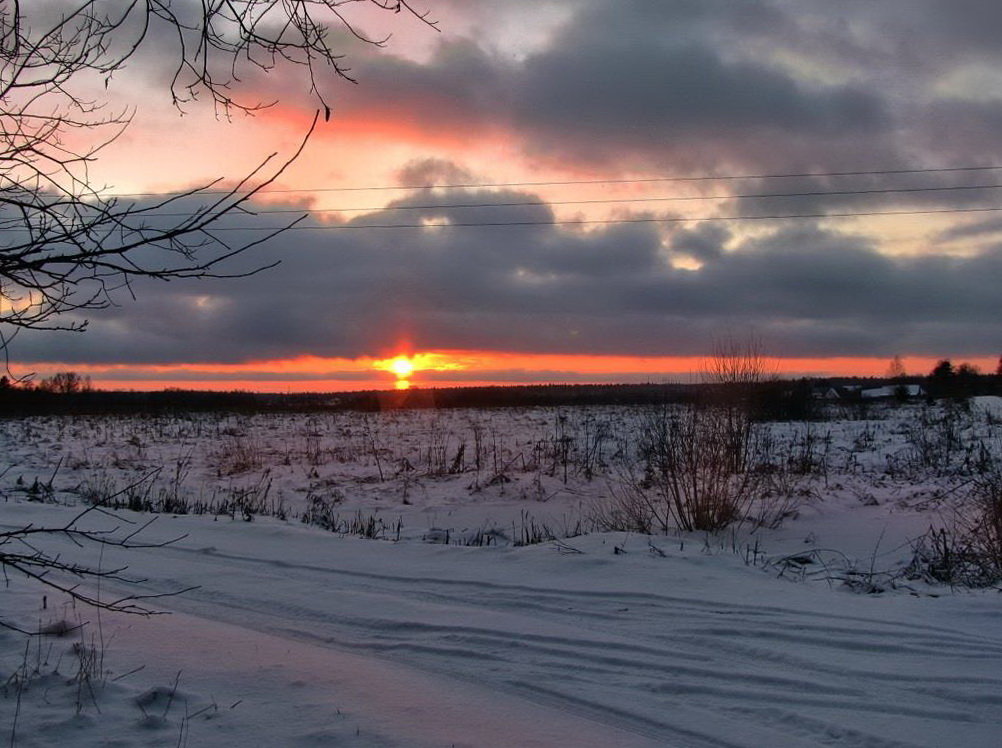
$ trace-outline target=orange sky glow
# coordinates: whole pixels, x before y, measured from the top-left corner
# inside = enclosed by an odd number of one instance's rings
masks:
[[[798,36],[740,22],[726,3],[715,10],[721,24],[712,33],[667,2],[637,15],[614,2],[508,4],[466,0],[436,9],[437,33],[414,18],[358,3],[351,18],[393,37],[387,47],[347,46],[346,60],[359,85],[323,78],[330,118],[320,117],[300,156],[247,206],[247,231],[271,230],[308,213],[305,221],[238,258],[236,274],[268,265],[268,272],[225,280],[143,286],[90,315],[85,335],[19,340],[10,350],[14,375],[77,371],[102,389],[151,390],[165,388],[291,392],[552,383],[685,382],[698,380],[715,339],[743,329],[789,357],[766,359],[766,374],[784,377],[885,376],[896,352],[910,375],[927,375],[941,357],[995,372],[999,345],[997,294],[991,282],[1002,267],[1002,222],[995,222],[998,192],[988,192],[1000,175],[951,173],[992,161],[996,116],[982,133],[977,106],[957,142],[926,126],[914,95],[926,85],[910,65],[835,59],[843,44],[802,49]],[[148,201],[198,185],[232,186],[273,154],[259,181],[299,149],[320,106],[297,69],[248,76],[237,89],[245,102],[276,102],[248,117],[191,101],[181,116],[167,94],[156,48],[144,65],[131,65],[112,82],[109,104],[135,110],[129,127],[88,166],[88,178],[106,194]],[[785,107],[734,94],[756,89],[781,93]],[[782,13],[811,26],[826,4],[808,13],[794,3]],[[237,216],[230,216],[222,234],[223,240],[243,241]],[[608,35],[597,16],[628,24],[628,34]],[[951,55],[942,54],[940,80],[952,80]],[[935,113],[946,99],[930,89],[927,104]],[[911,86],[886,86],[892,73]],[[678,64],[690,56],[713,66]]]
[[[73,370],[91,377],[94,387],[110,390],[154,390],[166,388],[276,392],[328,392],[399,388],[538,384],[542,383],[683,382],[697,381],[709,362],[705,357],[646,357],[467,351],[432,351],[381,358],[326,358],[306,356],[277,361],[257,361],[238,364],[182,363],[163,365],[75,365],[43,361],[31,366],[37,376],[46,376],[57,371]],[[764,358],[762,367],[768,377],[886,376],[890,362],[887,358],[836,357],[832,358]],[[908,374],[928,374],[938,361],[932,357],[901,357]],[[994,371],[996,360],[974,358],[966,360],[985,372]]]
[[[704,357],[524,353],[515,351],[440,350],[379,356],[328,358],[305,353],[291,358],[253,360],[245,363],[71,364],[54,361],[27,362],[20,368],[40,376],[71,369],[90,376],[96,388],[112,390],[153,390],[167,388],[277,392],[326,392],[417,387],[508,385],[565,382],[578,383],[695,381],[706,366]],[[527,171],[500,129],[489,139],[465,140],[449,127],[435,134],[386,112],[368,112],[364,115],[342,115],[315,135],[305,154],[274,187],[278,192],[261,196],[263,204],[296,202],[315,210],[318,222],[337,221],[358,217],[360,207],[378,208],[396,197],[399,192],[313,192],[308,188],[325,189],[392,182],[396,165],[427,148],[460,157],[473,166],[491,164],[494,180],[587,179],[595,174],[563,165],[560,170]],[[653,195],[697,195],[702,187],[605,184],[543,187],[533,190],[552,202],[558,220],[602,219],[628,208],[645,211],[651,206],[628,201]],[[191,172],[207,163],[221,171],[234,171],[235,154],[254,153],[254,135],[243,123],[227,139],[236,148],[226,158],[192,158],[179,163],[166,150],[146,157],[146,163],[156,166],[119,184],[133,189],[156,189],[168,182],[188,185],[213,176]],[[768,359],[766,371],[777,376],[882,376],[888,372],[888,357],[839,356],[835,357]],[[309,124],[308,112],[277,107],[257,119],[269,134],[266,139],[291,149]],[[908,222],[892,218],[875,218],[890,238],[905,230],[899,241],[901,247],[914,247],[915,229],[903,229]],[[937,357],[905,355],[903,360],[908,373],[927,374],[937,362]],[[126,162],[134,157],[133,149],[146,146],[143,138],[125,142],[116,154]],[[983,371],[993,371],[997,361],[985,357],[968,359]],[[713,213],[713,202],[694,208],[696,212]],[[570,200],[597,201],[592,204],[559,205]],[[752,236],[760,227],[752,225],[740,230]],[[195,144],[196,154],[209,147],[204,142]],[[322,212],[333,208],[345,208],[345,213]],[[607,197],[621,202],[601,203]]]

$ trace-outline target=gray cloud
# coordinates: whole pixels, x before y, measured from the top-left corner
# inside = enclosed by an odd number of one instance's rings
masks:
[[[527,148],[543,157],[605,164],[627,156],[631,169],[644,158],[650,167],[663,170],[680,158],[688,169],[704,168],[709,159],[732,164],[776,163],[778,158],[807,164],[818,155],[808,153],[823,140],[831,153],[847,150],[852,139],[880,137],[890,124],[881,95],[857,86],[818,84],[752,58],[732,59],[726,53],[738,33],[766,34],[780,14],[766,4],[625,2],[581,4],[582,10],[555,36],[548,47],[518,62],[499,57],[471,40],[445,40],[430,63],[419,64],[386,56],[360,64],[359,75],[365,84],[347,94],[346,109],[383,109],[390,100],[411,123],[432,130],[507,127],[524,136]]]
[[[948,83],[973,63],[990,72],[1002,65],[1002,48],[982,41],[998,10],[991,0],[965,0],[966,13],[941,0],[890,0],[880,3],[851,0],[837,4],[808,0],[762,0],[738,3],[713,0],[655,3],[642,0],[595,0],[564,4],[568,18],[543,45],[524,58],[503,54],[485,40],[446,35],[433,58],[421,63],[390,56],[360,57],[357,72],[362,85],[344,92],[343,111],[397,116],[418,131],[467,138],[504,130],[538,163],[589,168],[610,173],[706,174],[832,171],[994,163],[1002,159],[1002,76],[993,99]],[[981,206],[994,197],[983,193],[960,192],[745,202],[740,206],[772,212],[793,204],[794,210],[848,209],[856,205]],[[931,177],[788,181],[783,186],[795,190],[971,184],[970,175],[941,176],[934,182]],[[467,3],[471,15],[497,16],[501,11]],[[735,190],[757,186],[748,182],[732,185]],[[762,184],[759,191],[772,191],[777,183]]]
[[[335,122],[340,113],[396,119],[428,134],[486,138],[501,130],[513,137],[529,156],[559,166],[583,164],[613,172],[704,173],[739,171],[815,171],[984,162],[1002,159],[998,125],[1002,115],[1002,76],[993,96],[963,89],[953,78],[975,64],[988,76],[1002,64],[1002,48],[994,38],[1001,12],[995,0],[844,0],[836,4],[819,0],[674,0],[668,4],[639,0],[555,0],[543,3],[471,1],[441,6],[441,41],[430,59],[417,61],[363,45],[337,31],[359,86],[330,78],[323,88],[335,107]],[[267,75],[245,70],[243,88],[248,96],[309,104],[300,70],[280,68]],[[509,54],[497,44],[496,29],[538,24],[542,6],[562,9],[563,22],[526,56]],[[177,52],[169,37],[152,36],[133,65],[162,80]]]
[[[95,313],[86,336],[22,334],[13,352],[24,360],[135,362],[238,361],[312,354],[339,356],[388,352],[400,346],[592,353],[699,354],[728,325],[754,325],[777,355],[991,354],[1002,348],[998,326],[1002,247],[992,235],[999,223],[962,218],[929,241],[981,241],[964,256],[949,256],[934,243],[913,257],[883,255],[880,237],[838,232],[811,221],[765,223],[755,238],[746,238],[735,223],[615,224],[586,231],[550,224],[555,213],[539,196],[519,191],[419,190],[380,212],[327,228],[308,222],[245,260],[283,260],[276,270],[239,280],[136,285],[137,302]],[[605,174],[704,174],[800,172],[997,163],[1002,160],[1002,92],[971,90],[953,81],[971,65],[990,72],[1002,67],[1002,47],[995,38],[1002,6],[992,0],[792,0],[552,1],[567,10],[563,24],[524,56],[507,55],[486,40],[446,33],[433,57],[420,61],[351,49],[358,88],[339,87],[334,112],[394,118],[420,131],[470,140],[502,131],[531,159],[562,168],[599,170]],[[996,204],[997,192],[757,199],[718,206],[725,215]],[[928,185],[928,177],[873,178],[752,180],[719,185],[742,193]],[[468,182],[472,175],[447,152],[429,152],[426,158],[400,166],[401,185]],[[518,14],[528,3],[454,2],[453,7],[477,19],[483,34],[504,13]],[[362,229],[363,225],[444,219],[454,223],[535,222],[543,225],[485,228]],[[454,202],[532,202],[520,208],[455,208]],[[283,90],[286,74],[278,72],[248,85]],[[937,177],[944,187],[977,183],[969,174]],[[679,256],[700,262],[698,271],[672,265]],[[156,63],[156,46],[137,65]]]
[[[331,35],[361,85],[351,86],[330,76],[323,88],[335,111],[395,118],[431,133],[450,132],[465,138],[503,128],[519,138],[527,153],[543,159],[632,171],[701,172],[751,168],[825,170],[919,163],[933,164],[999,158],[1002,148],[995,134],[1002,107],[998,92],[984,101],[951,83],[955,74],[977,64],[989,75],[1002,64],[1002,47],[995,38],[1002,11],[994,0],[845,0],[835,4],[821,0],[672,0],[553,0],[537,3],[470,0],[440,5],[441,41],[430,60],[416,61],[357,42],[335,25]],[[265,75],[251,67],[241,70],[241,92],[252,99],[309,102],[300,69],[280,68]],[[154,32],[129,65],[164,91],[178,53],[175,36]],[[563,22],[526,56],[507,54],[496,29],[522,27],[528,37],[548,7],[560,9]],[[380,16],[388,31],[399,30],[390,16]]]
[[[402,187],[416,188],[435,185],[452,185],[473,183],[476,179],[475,175],[466,169],[445,158],[430,157],[422,159],[411,160],[398,170],[397,178]]]
[[[779,223],[754,239],[737,240],[728,229],[712,224],[662,229],[656,224],[617,224],[586,232],[553,224],[488,228],[363,229],[356,226],[402,222],[399,213],[389,211],[325,229],[289,231],[253,260],[282,259],[276,269],[242,279],[136,285],[137,302],[91,314],[91,330],[84,335],[23,335],[15,343],[19,359],[153,363],[177,361],[232,362],[302,355],[353,356],[389,353],[403,344],[427,348],[678,355],[706,353],[714,337],[733,324],[755,326],[778,355],[888,355],[896,351],[955,355],[994,352],[1002,343],[995,323],[1002,308],[995,282],[1002,274],[1002,245],[970,257],[935,255],[888,258],[872,240],[803,223]],[[407,221],[445,217],[457,223],[553,218],[550,209],[542,201],[529,208],[423,208],[405,213]],[[453,190],[438,195],[444,203],[530,201],[527,193]],[[699,257],[704,263],[700,270],[677,269],[669,261],[676,252]],[[428,192],[418,191],[395,207],[427,205]]]
[[[1002,218],[996,215],[989,218],[958,224],[940,232],[935,238],[936,243],[952,242],[960,240],[990,236],[1002,233]]]
[[[671,250],[699,262],[707,262],[720,259],[723,253],[724,248],[731,237],[731,233],[727,227],[720,223],[707,222],[696,224],[693,228],[681,227],[672,234],[669,245]]]
[[[583,15],[560,36],[552,48],[527,61],[514,106],[517,121],[549,151],[573,146],[575,158],[612,157],[624,147],[656,156],[662,169],[667,158],[696,144],[713,146],[719,154],[732,156],[753,142],[787,140],[787,146],[797,147],[796,139],[839,139],[849,134],[873,137],[884,124],[885,116],[880,98],[867,91],[847,86],[812,85],[758,62],[728,60],[709,35],[690,36],[688,14],[677,14],[677,4],[659,5],[643,4],[647,12],[637,12],[635,4],[611,6]],[[701,21],[706,12],[695,12]]]

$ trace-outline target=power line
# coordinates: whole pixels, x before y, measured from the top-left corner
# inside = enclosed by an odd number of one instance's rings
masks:
[[[286,209],[265,209],[249,211],[251,215],[267,215],[317,213],[380,212],[447,209],[494,208],[613,204],[620,203],[682,202],[721,200],[740,200],[774,198],[853,196],[867,195],[972,191],[977,190],[1002,189],[1002,184],[900,188],[878,188],[870,189],[736,194],[732,195],[720,194],[697,196],[654,196],[631,198],[613,198],[546,201],[537,200],[521,201],[466,203],[435,203],[411,205],[332,208]],[[176,212],[158,213],[153,214],[162,217],[189,217],[197,214]]]
[[[970,173],[1002,170],[1002,165],[848,171],[715,175],[578,180],[544,181],[525,181],[477,183],[429,184],[411,186],[389,185],[375,185],[331,188],[294,188],[261,190],[258,194],[321,193],[333,192],[396,191],[439,189],[470,189],[508,187],[527,187],[583,185],[668,183],[795,178],[822,178],[856,176],[888,176],[912,174],[949,173]],[[105,197],[163,197],[172,195],[183,196],[192,190],[172,192],[100,193]],[[230,190],[200,190],[197,194],[229,194]]]
[[[858,211],[834,213],[822,212],[802,214],[783,214],[727,216],[665,217],[651,217],[563,220],[544,221],[538,220],[515,221],[448,223],[346,224],[308,226],[298,225],[283,227],[217,227],[206,229],[209,233],[220,231],[333,231],[339,230],[441,228],[556,226],[709,222],[728,222],[774,220],[890,216],[902,216],[1002,212],[1002,206],[997,207],[886,211]]]

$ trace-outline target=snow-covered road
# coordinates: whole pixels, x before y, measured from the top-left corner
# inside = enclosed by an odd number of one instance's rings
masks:
[[[243,702],[212,729],[232,728],[249,713],[263,722],[256,730],[280,729],[288,742],[324,734],[324,726],[344,720],[375,744],[760,746],[765,745],[996,745],[1002,730],[1002,639],[997,598],[983,594],[916,597],[905,594],[875,597],[774,579],[731,553],[663,546],[667,558],[650,553],[645,539],[606,534],[572,540],[579,553],[561,553],[551,545],[517,549],[461,548],[343,538],[271,519],[243,525],[194,518],[161,519],[154,528],[160,534],[189,533],[169,546],[102,558],[105,565],[127,562],[149,593],[197,585],[198,589],[159,602],[179,615],[119,622],[112,652],[184,674],[199,691],[210,689],[216,699]]]

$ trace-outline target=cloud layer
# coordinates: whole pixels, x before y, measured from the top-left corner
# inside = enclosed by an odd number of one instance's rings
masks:
[[[855,168],[912,163],[966,162],[998,155],[997,127],[1002,90],[997,75],[1002,49],[989,41],[999,12],[991,0],[890,0],[881,3],[766,0],[739,3],[710,0],[652,3],[642,0],[564,2],[567,20],[551,32],[548,42],[522,58],[491,45],[491,28],[475,28],[473,37],[455,38],[446,34],[432,58],[421,62],[390,56],[363,58],[357,70],[361,86],[345,95],[347,111],[385,111],[389,101],[396,115],[427,131],[449,129],[464,133],[506,127],[538,158],[618,168],[706,172],[753,167],[773,170]],[[985,79],[993,76],[995,91],[986,91]]]
[[[265,250],[241,261],[281,259],[280,266],[251,277],[184,284],[145,283],[134,287],[138,299],[91,315],[91,330],[81,337],[41,335],[18,338],[18,350],[29,359],[92,362],[230,362],[287,358],[302,354],[348,357],[389,353],[402,348],[647,355],[700,355],[723,330],[754,327],[768,343],[771,353],[782,356],[889,355],[896,351],[928,355],[985,353],[999,347],[997,278],[1002,277],[1002,243],[965,257],[934,253],[891,257],[870,237],[827,229],[810,220],[771,222],[754,236],[740,236],[728,221],[693,224],[623,223],[587,228],[552,223],[553,211],[530,192],[455,190],[417,191],[385,211],[341,223],[306,222],[271,242]],[[404,228],[364,228],[403,222],[464,224],[538,221],[538,225]],[[534,207],[433,208],[424,206],[536,201]]]
[[[336,89],[334,122],[314,139],[313,161],[351,149],[354,136],[385,144],[372,155],[410,191],[371,214],[318,214],[240,262],[282,262],[275,270],[239,280],[136,285],[137,301],[94,313],[86,336],[26,334],[16,339],[16,356],[35,361],[154,363],[252,361],[295,357],[384,355],[403,348],[646,355],[700,355],[726,330],[753,327],[779,356],[997,355],[1002,346],[998,281],[1002,276],[1002,225],[993,213],[910,215],[895,220],[825,220],[824,213],[998,208],[999,189],[881,193],[892,188],[957,187],[1002,182],[1001,171],[621,185],[635,196],[719,196],[704,203],[562,205],[549,186],[424,189],[426,185],[606,178],[863,171],[1002,164],[1002,46],[997,43],[1002,7],[993,0],[824,0],[672,0],[550,0],[546,3],[471,1],[439,3],[440,39],[384,52],[352,46],[353,86]],[[280,94],[286,107],[310,106],[291,70],[249,80],[263,95]],[[816,214],[815,218],[748,222],[734,216]],[[154,81],[161,48],[136,62]],[[830,192],[791,198],[737,198],[733,195]],[[423,221],[452,227],[361,228]],[[564,223],[574,216],[614,222],[584,226]],[[368,175],[355,174],[353,184],[370,184]]]

